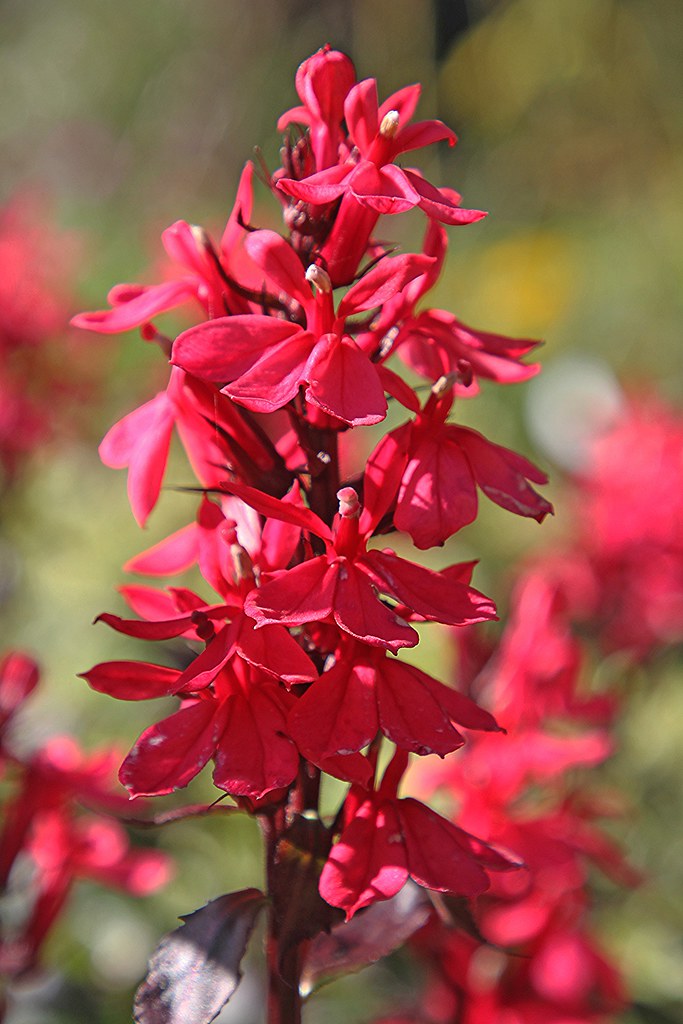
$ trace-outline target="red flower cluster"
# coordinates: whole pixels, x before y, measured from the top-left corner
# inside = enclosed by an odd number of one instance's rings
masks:
[[[125,797],[116,791],[114,773],[118,756],[112,749],[86,757],[70,737],[56,736],[44,743],[40,749],[28,755],[19,754],[12,745],[11,721],[39,682],[39,669],[33,660],[19,652],[11,652],[0,661],[0,773],[7,792],[3,800],[0,839],[0,893],[16,896],[23,909],[13,917],[7,914],[0,937],[0,975],[15,977],[35,967],[45,938],[61,912],[75,880],[85,877],[141,897],[166,883],[170,874],[167,856],[156,851],[131,849],[126,831],[114,818],[128,807]],[[18,867],[30,868],[30,884],[20,882]]]
[[[7,478],[13,478],[25,458],[73,417],[77,402],[82,403],[86,393],[85,384],[92,384],[94,367],[88,367],[87,359],[68,359],[72,347],[85,348],[67,329],[68,319],[74,304],[69,255],[73,247],[72,239],[52,228],[42,206],[27,195],[15,199],[0,210],[0,465]],[[73,368],[68,375],[61,371],[67,360]]]
[[[469,934],[434,921],[416,940],[435,972],[434,984],[426,996],[426,1019],[434,1023],[478,1024],[507,1017],[529,1024],[550,1021],[592,1024],[623,1008],[627,997],[618,972],[598,946],[589,927],[588,868],[594,864],[621,884],[633,884],[639,879],[595,821],[608,810],[601,799],[581,791],[581,776],[574,771],[574,786],[567,786],[567,772],[600,764],[611,753],[610,727],[617,705],[610,695],[587,696],[581,691],[586,659],[573,630],[561,589],[541,564],[521,576],[513,595],[514,612],[498,646],[486,651],[469,630],[460,639],[461,663],[468,666],[470,693],[485,690],[501,721],[511,730],[507,742],[494,746],[485,736],[474,739],[458,758],[439,766],[419,765],[410,781],[426,796],[438,789],[458,805],[458,821],[498,847],[514,849],[524,860],[524,870],[514,875],[501,875],[477,907],[476,924]]]
[[[577,480],[574,504],[575,538],[569,551],[557,557],[556,574],[564,580],[564,589],[574,619],[598,635],[605,650],[623,650],[642,659],[671,643],[683,640],[683,420],[680,413],[653,396],[625,402],[621,416],[609,431],[597,437],[591,445],[589,459]]]
[[[477,488],[502,507],[540,522],[552,507],[532,488],[547,478],[529,461],[450,419],[456,397],[475,395],[481,378],[503,383],[525,380],[539,369],[521,361],[536,344],[470,329],[446,311],[420,306],[440,273],[447,246],[445,225],[469,224],[484,214],[461,208],[459,195],[394,162],[407,152],[456,136],[439,121],[412,122],[420,87],[407,86],[379,105],[375,80],[357,81],[350,59],[326,47],[303,63],[295,79],[302,105],[284,114],[283,165],[270,177],[269,187],[283,208],[287,236],[252,225],[252,166],[246,166],[223,238],[215,245],[205,231],[179,221],[163,234],[165,250],[182,269],[182,277],[157,285],[124,284],[112,289],[109,309],[75,317],[77,326],[108,333],[140,327],[146,340],[157,339],[172,363],[168,389],[114,425],[99,449],[106,464],[128,470],[129,497],[135,518],[144,525],[159,496],[174,425],[203,492],[196,520],[130,562],[127,569],[151,576],[172,577],[196,565],[211,592],[130,584],[121,590],[137,619],[105,614],[99,618],[126,635],[160,641],[183,637],[192,656],[185,668],[145,662],[108,662],[84,674],[92,687],[125,701],[176,696],[180,709],[143,732],[123,764],[121,778],[133,796],[162,794],[183,787],[211,760],[215,785],[277,828],[278,842],[299,814],[317,822],[327,841],[319,893],[348,916],[395,894],[410,876],[425,888],[470,897],[489,888],[489,872],[517,872],[519,861],[448,821],[418,801],[397,796],[410,753],[448,755],[464,743],[460,729],[500,733],[493,716],[449,686],[395,656],[434,622],[458,627],[495,618],[494,603],[470,585],[473,562],[432,570],[377,542],[378,536],[404,531],[420,550],[441,545],[477,515]],[[422,253],[393,255],[372,237],[379,216],[416,208],[428,217]],[[341,477],[354,449],[352,431],[385,421],[390,403],[408,417],[379,440],[366,466]],[[201,320],[170,343],[153,325],[154,316],[192,300]],[[319,818],[318,793],[321,771],[352,785],[332,825]],[[425,403],[391,364],[395,356],[430,383]],[[386,739],[397,748],[384,774],[380,754]]]

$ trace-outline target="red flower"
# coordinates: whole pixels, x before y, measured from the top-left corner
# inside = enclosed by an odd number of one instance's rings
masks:
[[[324,412],[352,425],[378,423],[387,413],[381,377],[375,365],[344,330],[347,317],[382,304],[427,266],[431,258],[409,255],[383,260],[348,291],[334,311],[330,279],[318,266],[305,273],[300,261],[286,241],[274,232],[264,230],[252,233],[246,242],[247,251],[281,295],[289,296],[292,316],[300,316],[304,324],[258,314],[224,317],[198,325],[181,334],[173,345],[172,361],[200,378],[224,384],[223,391],[245,407],[258,412],[271,412],[287,405],[304,385],[306,400]],[[315,296],[311,290],[311,282],[317,286]]]
[[[327,902],[346,911],[347,921],[358,909],[394,896],[410,877],[425,888],[470,897],[480,894],[490,886],[487,870],[504,871],[515,869],[520,865],[438,815],[428,807],[411,798],[398,799],[396,795],[398,780],[405,766],[407,755],[397,753],[377,791],[369,794],[360,789],[352,789],[346,803],[346,825],[337,844],[333,847],[320,877],[320,893]]]
[[[413,421],[387,434],[379,443],[369,458],[365,473],[365,502],[381,501],[386,508],[397,498],[393,519],[395,527],[409,534],[418,548],[423,549],[442,544],[453,534],[476,518],[477,510],[477,485],[495,503],[519,515],[531,517],[540,522],[552,511],[552,505],[534,491],[528,482],[545,483],[548,478],[537,467],[517,453],[492,443],[476,431],[445,422],[454,400],[449,379],[441,378],[421,411],[416,400],[413,407],[417,414]]]
[[[442,757],[466,742],[455,725],[470,729],[499,730],[495,719],[472,701],[413,666],[389,657],[384,650],[364,648],[353,641],[342,645],[333,666],[315,681],[293,707],[289,716],[289,728],[300,750],[316,763],[329,756],[360,750],[374,739],[379,729],[393,742],[403,749],[420,754],[437,753]]]
[[[457,625],[495,618],[495,608],[489,599],[462,581],[463,571],[467,576],[471,567],[453,566],[450,570],[439,573],[404,559],[389,550],[367,550],[366,544],[376,524],[377,508],[366,507],[367,525],[363,532],[359,531],[360,506],[354,489],[346,487],[339,492],[340,513],[336,529],[332,531],[309,509],[295,509],[243,485],[224,483],[225,489],[241,497],[259,511],[290,522],[296,521],[326,542],[326,554],[307,560],[292,568],[263,575],[261,586],[251,592],[245,602],[245,612],[255,619],[259,628],[274,623],[295,626],[332,619],[345,632],[367,644],[392,650],[415,646],[419,639],[417,632],[398,614],[378,598],[378,593],[386,594],[419,618]]]
[[[398,168],[393,162],[400,154],[443,140],[455,145],[456,134],[440,121],[433,120],[409,124],[417,105],[420,93],[420,85],[408,86],[391,95],[382,105],[378,106],[377,85],[375,79],[367,79],[351,87],[344,102],[344,110],[351,146],[356,149],[345,163],[323,169],[301,181],[283,178],[278,181],[278,188],[287,194],[313,204],[326,204],[347,193],[359,204],[382,214],[403,212],[418,206],[432,218],[451,224],[471,223],[486,215],[480,211],[464,210],[448,195],[431,185],[417,172]]]

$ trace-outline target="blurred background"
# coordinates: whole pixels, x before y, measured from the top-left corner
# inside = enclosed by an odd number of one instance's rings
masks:
[[[569,529],[563,501],[566,474],[581,467],[587,433],[611,419],[627,394],[658,393],[680,407],[683,361],[680,338],[683,249],[683,4],[678,0],[423,0],[252,0],[251,4],[216,0],[59,0],[0,0],[0,201],[30,207],[43,280],[56,279],[69,312],[103,307],[107,290],[116,282],[159,279],[160,231],[179,217],[218,232],[230,211],[240,170],[257,144],[271,169],[278,161],[277,116],[297,102],[292,81],[298,64],[327,41],[353,56],[359,77],[376,76],[382,97],[406,83],[423,82],[422,117],[441,116],[461,137],[456,150],[421,153],[420,164],[435,182],[459,189],[467,206],[490,211],[483,223],[451,231],[450,259],[432,301],[485,331],[545,339],[542,377],[516,388],[488,388],[460,417],[498,442],[530,454],[550,472],[557,517],[541,526],[486,508],[477,524],[456,537],[454,554],[481,558],[478,585],[503,603],[511,567],[535,545],[549,546]],[[100,465],[95,446],[110,424],[166,383],[159,352],[132,332],[123,338],[96,336],[66,341],[70,359],[46,358],[39,400],[55,413],[44,441],[6,467],[0,510],[0,625],[3,645],[29,649],[44,665],[45,687],[20,722],[28,746],[57,731],[72,732],[88,747],[116,738],[123,751],[150,721],[150,707],[119,703],[92,693],[77,675],[100,660],[149,657],[147,649],[90,622],[100,611],[123,608],[113,589],[124,580],[120,564],[189,519],[192,499],[167,493],[142,536],[128,511],[124,477]],[[629,816],[613,828],[648,881],[634,892],[601,892],[595,918],[603,940],[624,970],[635,1001],[627,1021],[683,1021],[682,771],[683,677],[680,648],[651,668],[630,674],[617,754],[605,771],[629,798]],[[177,918],[221,892],[260,881],[255,830],[248,820],[232,819],[174,824],[152,840],[178,860],[175,883],[143,904],[83,884],[48,946],[46,975],[23,991],[15,1021],[111,1023],[128,1019],[131,993],[158,938]],[[390,962],[324,990],[311,1005],[308,1021],[365,1021],[400,981]],[[411,214],[389,228],[407,247],[420,244],[422,218]],[[255,223],[277,227],[278,212],[262,189]],[[189,483],[189,473],[178,460],[171,482]],[[212,799],[211,787],[200,781],[195,799]],[[228,1019],[248,1020],[237,1002]],[[258,984],[248,974],[241,999]]]

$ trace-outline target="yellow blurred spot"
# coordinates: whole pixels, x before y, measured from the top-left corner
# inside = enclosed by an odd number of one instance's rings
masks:
[[[483,309],[491,312],[490,323],[504,323],[506,333],[530,336],[542,336],[565,312],[569,306],[576,283],[577,271],[568,240],[561,235],[546,232],[514,236],[488,248],[470,261],[467,271],[467,292],[471,308]]]

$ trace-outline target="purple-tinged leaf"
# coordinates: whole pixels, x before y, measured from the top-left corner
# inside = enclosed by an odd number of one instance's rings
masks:
[[[136,993],[133,1019],[139,1024],[211,1024],[234,993],[241,979],[240,964],[257,916],[265,901],[264,894],[252,888],[235,893],[223,895],[183,918],[184,924],[163,938],[150,961],[147,977]]]
[[[394,898],[373,905],[360,912],[350,921],[334,925],[328,934],[318,934],[308,948],[301,979],[301,992],[304,997],[309,995],[318,985],[335,977],[360,970],[396,950],[427,922],[432,912],[431,895],[409,880]]]

